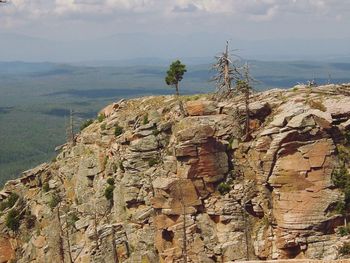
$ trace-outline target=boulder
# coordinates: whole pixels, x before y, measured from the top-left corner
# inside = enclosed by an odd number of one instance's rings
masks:
[[[186,104],[186,109],[189,116],[197,116],[212,115],[217,113],[217,108],[214,102],[213,101],[209,101],[198,100],[194,101],[188,101]]]

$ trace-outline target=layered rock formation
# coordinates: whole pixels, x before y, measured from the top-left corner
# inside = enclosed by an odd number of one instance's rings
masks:
[[[250,107],[250,121],[251,139],[242,141],[242,117],[245,108],[241,97],[218,102],[205,95],[180,98],[182,103],[174,96],[152,97],[121,101],[100,111],[106,118],[100,122],[96,121],[78,134],[75,145],[65,145],[55,160],[24,173],[20,179],[8,182],[0,193],[0,199],[5,203],[14,192],[20,197],[13,206],[5,208],[0,215],[0,262],[120,262],[184,262],[185,256],[188,262],[228,262],[244,260],[288,259],[292,258],[335,259],[344,257],[342,248],[350,239],[337,233],[337,229],[344,224],[344,218],[334,207],[345,198],[343,192],[334,186],[331,172],[338,167],[338,147],[343,144],[346,133],[350,126],[350,85],[312,87],[298,86],[291,90],[271,90],[253,95]],[[15,231],[10,230],[7,214],[16,209],[20,227]]]

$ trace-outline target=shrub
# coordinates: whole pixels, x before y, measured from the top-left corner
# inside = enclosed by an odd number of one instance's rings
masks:
[[[349,174],[347,169],[343,164],[341,167],[333,170],[332,173],[331,177],[332,177],[333,184],[338,188],[344,189],[347,185],[348,184],[350,184],[350,179]]]
[[[219,184],[218,187],[218,191],[219,191],[221,195],[223,195],[229,192],[231,188],[227,183],[223,182]]]
[[[18,230],[20,225],[19,220],[19,214],[17,210],[15,209],[12,210],[8,212],[5,223],[8,228],[14,231],[16,231]]]
[[[145,125],[149,123],[148,114],[147,114],[143,116],[143,125]]]
[[[106,118],[104,114],[99,114],[97,119],[98,119],[99,122],[101,122]]]
[[[350,132],[349,131],[346,131],[346,133],[345,131],[343,135],[345,140],[345,145],[349,146],[350,142]]]
[[[348,225],[344,226],[342,226],[337,229],[338,234],[341,234],[339,235],[344,236],[349,235],[350,231],[350,226]]]
[[[81,124],[80,129],[81,131],[85,129],[86,127],[90,126],[93,122],[93,120],[91,119],[89,119],[87,120]]]
[[[350,152],[349,148],[343,145],[338,145],[337,148],[338,153],[338,157],[342,164],[349,163],[350,161]],[[345,138],[346,140],[346,137]]]
[[[345,202],[341,201],[338,201],[335,206],[335,207],[334,211],[338,214],[342,214],[342,216],[345,212],[345,208],[346,208]]]
[[[61,201],[60,197],[56,194],[53,194],[50,199],[48,204],[51,209],[54,209]]]
[[[115,133],[114,131],[115,136],[118,136],[122,134],[123,132],[123,128],[118,125],[117,123],[115,127]]]
[[[155,165],[159,163],[159,160],[155,158],[153,158],[149,160],[148,163],[149,167],[153,167]]]
[[[19,198],[19,196],[15,193],[11,193],[8,198],[8,206],[9,208],[13,207]]]
[[[70,213],[67,218],[67,221],[68,225],[74,227],[76,222],[80,219],[79,218],[76,213]]]
[[[350,243],[344,243],[342,247],[339,249],[339,253],[342,255],[349,255],[350,253]]]
[[[7,202],[4,201],[0,203],[0,211],[5,211],[3,210],[7,209],[8,205],[7,207]]]
[[[3,211],[14,206],[17,201],[19,197],[16,193],[12,193],[8,196],[7,200],[0,203],[0,211]]]
[[[233,146],[235,142],[235,137],[232,137],[229,139],[228,150],[233,150]]]
[[[110,177],[110,178],[107,179],[107,183],[110,185],[114,185],[115,184],[114,179]]]
[[[50,190],[49,183],[47,182],[45,182],[42,187],[43,192],[48,192]]]
[[[152,132],[153,135],[156,136],[161,133],[160,132],[160,131],[156,129],[155,128]]]
[[[113,185],[108,185],[106,189],[105,188],[104,196],[105,196],[107,200],[113,200],[113,192],[115,188],[115,186]]]
[[[104,124],[100,124],[102,125],[100,126],[101,130],[106,130],[106,123],[102,123]]]

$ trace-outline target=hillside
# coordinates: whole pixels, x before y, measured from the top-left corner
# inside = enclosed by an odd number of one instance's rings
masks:
[[[155,96],[117,101],[100,111],[101,116],[77,135],[75,145],[65,144],[55,159],[23,173],[21,178],[7,182],[0,194],[0,262],[118,262],[184,262],[185,256],[188,262],[229,262],[241,260],[292,259],[319,259],[332,260],[346,258],[350,253],[349,227],[344,227],[345,216],[350,208],[350,176],[348,171],[350,163],[350,84],[320,86],[312,88],[300,85],[288,90],[275,89],[254,94],[250,106],[250,119],[251,139],[242,140],[244,104],[241,97],[218,102],[209,95],[181,96],[182,103],[174,96]]]

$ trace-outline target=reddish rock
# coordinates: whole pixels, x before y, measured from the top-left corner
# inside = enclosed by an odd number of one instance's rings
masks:
[[[15,251],[11,243],[11,238],[7,237],[0,237],[0,263],[1,263],[9,262],[15,259]]]
[[[190,101],[186,103],[186,107],[187,113],[191,116],[196,116],[211,115],[217,113],[217,109],[215,104],[211,101],[207,101],[197,100],[195,101]]]

